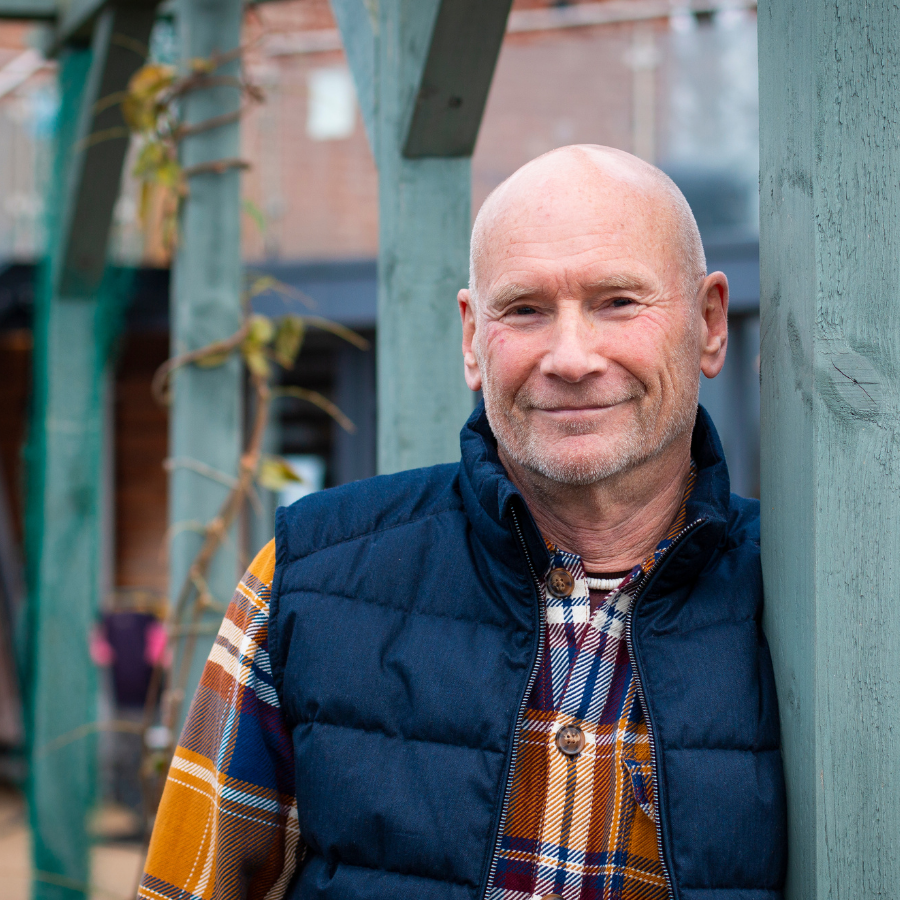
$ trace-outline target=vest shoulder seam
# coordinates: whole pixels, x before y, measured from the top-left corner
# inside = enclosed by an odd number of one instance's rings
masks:
[[[382,527],[377,527],[349,536],[328,544],[310,549],[308,552],[293,556],[285,561],[286,565],[309,558],[319,553],[377,534],[412,525],[448,512],[463,512],[462,503],[431,511],[418,517],[409,519]]]
[[[665,753],[735,753],[759,755],[776,753],[780,753],[781,749],[779,744],[765,745],[756,747],[720,746],[705,746],[695,745],[683,746],[663,745],[663,749]]]
[[[335,598],[351,602],[360,603],[391,610],[411,616],[451,621],[478,626],[506,633],[508,628],[501,625],[464,617],[453,616],[437,613],[432,613],[415,610],[406,610],[401,607],[359,597],[354,597],[331,590],[321,592],[313,588],[295,588],[284,591],[287,596],[306,593]]]
[[[673,636],[688,636],[712,628],[719,628],[723,626],[731,626],[758,625],[756,614],[753,615],[719,619],[713,622],[709,622],[682,629],[674,629],[654,633],[650,632],[642,636],[642,640],[654,641]]]
[[[455,742],[438,740],[421,737],[414,737],[397,734],[392,734],[383,728],[367,727],[343,724],[321,719],[304,719],[293,719],[292,728],[301,725],[312,725],[323,726],[343,730],[357,731],[366,734],[380,735],[390,740],[396,740],[400,741],[450,747],[480,753],[485,753],[495,755],[505,755],[506,751],[474,746]]]
[[[338,865],[345,868],[387,873],[393,875],[409,878],[419,879],[442,884],[450,884],[466,888],[478,887],[474,882],[446,878],[436,878],[431,876],[401,871],[384,867],[368,866],[362,864],[340,861]]]

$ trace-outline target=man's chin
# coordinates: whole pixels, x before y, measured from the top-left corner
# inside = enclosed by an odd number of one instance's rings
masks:
[[[636,462],[633,458],[635,448],[621,443],[611,447],[607,440],[594,434],[569,436],[555,439],[551,446],[532,447],[527,460],[523,460],[527,468],[555,482],[572,485],[589,485],[613,476],[631,467]]]

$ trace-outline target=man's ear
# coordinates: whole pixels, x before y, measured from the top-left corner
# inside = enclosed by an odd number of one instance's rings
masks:
[[[713,272],[705,278],[698,293],[701,317],[701,371],[708,378],[714,378],[721,370],[725,361],[728,335],[727,322],[727,315],[729,292],[727,278],[723,272]]]
[[[461,289],[458,294],[458,302],[462,323],[463,336],[462,347],[466,383],[472,391],[479,391],[483,385],[479,366],[473,347],[476,327],[476,318],[474,306],[470,291],[466,289]]]

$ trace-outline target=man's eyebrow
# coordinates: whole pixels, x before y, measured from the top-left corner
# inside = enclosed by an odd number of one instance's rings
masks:
[[[593,280],[581,285],[582,289],[589,293],[597,293],[612,290],[617,290],[638,291],[646,288],[646,281],[638,276],[625,274],[616,274],[601,279]]]
[[[520,298],[527,297],[533,297],[540,294],[539,288],[518,283],[514,282],[503,285],[497,290],[489,294],[488,301],[493,305],[502,307]]]

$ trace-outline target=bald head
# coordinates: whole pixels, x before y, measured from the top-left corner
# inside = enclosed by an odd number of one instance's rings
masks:
[[[544,219],[548,232],[555,226],[564,230],[568,211],[579,208],[599,217],[608,216],[611,209],[626,218],[638,215],[645,217],[656,238],[670,245],[672,264],[678,267],[678,276],[685,296],[692,296],[706,274],[705,254],[694,216],[684,196],[672,180],[659,169],[626,152],[597,145],[574,145],[553,150],[527,163],[494,190],[482,205],[473,226],[470,249],[470,290],[475,303],[484,287],[484,268],[501,235],[527,215]]]

